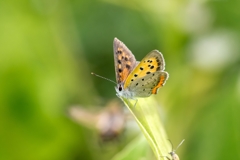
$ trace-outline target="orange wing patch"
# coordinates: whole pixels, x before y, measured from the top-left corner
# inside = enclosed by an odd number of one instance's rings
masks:
[[[152,93],[153,94],[157,94],[158,88],[162,87],[165,81],[166,81],[166,77],[162,75],[161,74],[159,82],[156,87],[153,88]]]
[[[124,82],[128,76],[129,74],[129,70],[126,68],[125,67],[120,75],[120,82]]]
[[[119,54],[117,55],[118,65],[118,69],[119,79],[116,81],[120,82],[124,82],[128,76],[130,72],[130,67],[132,64],[130,60],[129,62],[129,55],[128,55],[124,52],[122,48],[117,48],[117,52],[121,54]]]

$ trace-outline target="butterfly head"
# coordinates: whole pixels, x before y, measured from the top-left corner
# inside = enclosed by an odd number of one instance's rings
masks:
[[[115,89],[117,93],[121,93],[123,90],[123,85],[124,84],[120,83],[116,85],[118,86],[115,87]]]
[[[128,88],[124,88],[124,84],[122,83],[118,83],[116,87],[115,86],[116,93],[117,91],[117,96],[121,97],[128,98],[132,99],[134,97],[134,93],[129,91],[129,89]]]

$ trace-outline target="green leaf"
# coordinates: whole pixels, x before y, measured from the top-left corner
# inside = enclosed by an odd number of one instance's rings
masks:
[[[140,98],[136,101],[137,100],[131,100],[121,97],[121,98],[132,114],[137,122],[140,128],[144,134],[156,157],[158,159],[162,159],[163,157],[161,156],[166,156],[171,150],[170,144],[169,143],[167,139],[168,139],[163,125],[159,116],[159,111],[157,107],[158,105],[156,101],[153,97],[145,98]]]

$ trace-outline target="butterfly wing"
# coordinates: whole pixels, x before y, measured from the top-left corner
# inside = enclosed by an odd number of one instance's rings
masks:
[[[165,62],[163,56],[159,51],[155,50],[153,50],[143,58],[143,59],[135,68],[130,74],[124,84],[124,88],[129,88],[133,81],[134,81],[139,78],[141,79],[149,74],[159,71],[163,71],[165,68]],[[146,78],[145,79],[146,81]]]
[[[152,94],[157,94],[158,89],[163,86],[168,78],[168,73],[164,71],[156,71],[156,72],[148,74],[145,76],[141,78],[137,78],[133,81],[132,82],[129,87],[129,91],[134,93],[134,96],[137,97],[147,97],[151,95]]]
[[[116,80],[118,84],[124,82],[127,78],[128,76],[136,66],[139,63],[137,63],[135,58],[131,51],[127,48],[125,44],[116,38],[114,38],[113,46],[114,50],[114,60],[115,66]]]
[[[152,94],[157,94],[158,88],[162,87],[165,83],[169,76],[167,72],[164,71],[165,67],[165,62],[163,56],[159,51],[155,50],[153,50],[147,55],[143,58],[143,59],[135,68],[130,74],[124,84],[124,89],[128,88],[129,91],[134,93],[136,97],[147,97],[151,95]]]

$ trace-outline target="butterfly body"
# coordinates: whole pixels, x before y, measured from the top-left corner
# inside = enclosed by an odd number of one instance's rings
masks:
[[[124,89],[123,88],[124,84],[122,83],[121,83],[119,84],[115,87],[116,93],[117,91],[117,96],[122,97],[131,98],[129,99],[134,99],[135,96],[133,91],[132,93],[128,88]]]
[[[159,51],[155,50],[152,51],[143,58],[140,62],[136,61],[135,57],[127,47],[119,40],[116,37],[114,40],[114,57],[117,85],[115,88],[118,96],[123,97],[130,99],[134,99],[137,97],[148,97],[153,94],[157,94],[158,89],[163,86],[168,78],[168,73],[164,71],[165,67],[165,62],[163,56]]]

